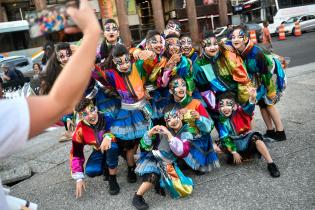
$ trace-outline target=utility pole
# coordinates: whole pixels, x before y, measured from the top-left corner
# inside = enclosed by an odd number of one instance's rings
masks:
[[[226,26],[228,23],[227,6],[227,1],[225,0],[219,0],[218,3],[219,14],[220,22],[220,26]]]

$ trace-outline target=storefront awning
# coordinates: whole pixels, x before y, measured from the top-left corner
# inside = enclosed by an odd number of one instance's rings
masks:
[[[12,32],[19,31],[29,30],[29,23],[25,20],[20,20],[22,21],[17,21],[1,22],[0,25],[0,33]]]

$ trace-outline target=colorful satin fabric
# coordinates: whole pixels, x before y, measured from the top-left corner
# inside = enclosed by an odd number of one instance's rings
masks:
[[[220,140],[222,144],[225,147],[231,152],[232,151],[237,151],[237,148],[233,140],[234,137],[239,137],[244,136],[244,138],[246,134],[251,131],[251,122],[253,113],[255,108],[255,104],[248,103],[248,104],[242,107],[240,106],[237,107],[237,110],[233,111],[232,115],[230,117],[226,117],[222,115],[220,116],[218,126]]]
[[[79,122],[73,135],[72,140],[72,148],[70,152],[70,164],[72,176],[78,178],[82,178],[85,176],[83,175],[84,169],[83,165],[85,161],[84,152],[84,145],[91,145],[94,149],[98,151],[101,144],[105,135],[109,135],[111,138],[113,143],[116,142],[116,138],[108,132],[110,127],[113,120],[110,116],[106,116],[99,114],[99,121],[104,121],[99,127],[95,127],[87,125],[82,121]],[[78,177],[82,175],[83,177]]]
[[[248,101],[249,95],[247,91],[247,86],[251,83],[245,67],[240,57],[233,53],[229,51],[225,50],[221,50],[215,57],[210,57],[205,54],[195,62],[194,67],[194,78],[196,82],[198,89],[202,92],[210,90],[214,92],[224,92],[230,90],[236,93],[240,104],[244,104]]]
[[[261,99],[265,99],[265,102],[268,104],[272,103],[272,99],[276,97],[277,93],[275,81],[272,80],[272,75],[275,67],[272,55],[265,51],[261,48],[253,43],[254,42],[249,41],[244,51],[240,53],[241,57],[242,57],[247,69],[248,74],[251,80],[253,86],[257,88],[257,101]]]

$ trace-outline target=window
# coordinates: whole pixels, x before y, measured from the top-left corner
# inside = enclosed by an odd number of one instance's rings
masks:
[[[15,61],[14,62],[15,66],[18,68],[24,67],[29,65],[28,61],[24,59],[19,60]]]

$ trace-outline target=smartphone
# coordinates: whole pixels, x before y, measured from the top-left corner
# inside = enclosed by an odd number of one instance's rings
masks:
[[[68,7],[74,7],[78,8],[79,6],[79,1],[77,0],[75,1],[69,1],[67,4],[63,5],[57,5],[38,12],[39,11],[30,12],[26,14],[26,18],[29,24],[30,28],[29,30],[31,38],[35,38],[41,36],[54,32],[59,31],[61,31],[68,27],[75,27],[75,23],[74,22],[70,16],[68,16],[66,11]]]

